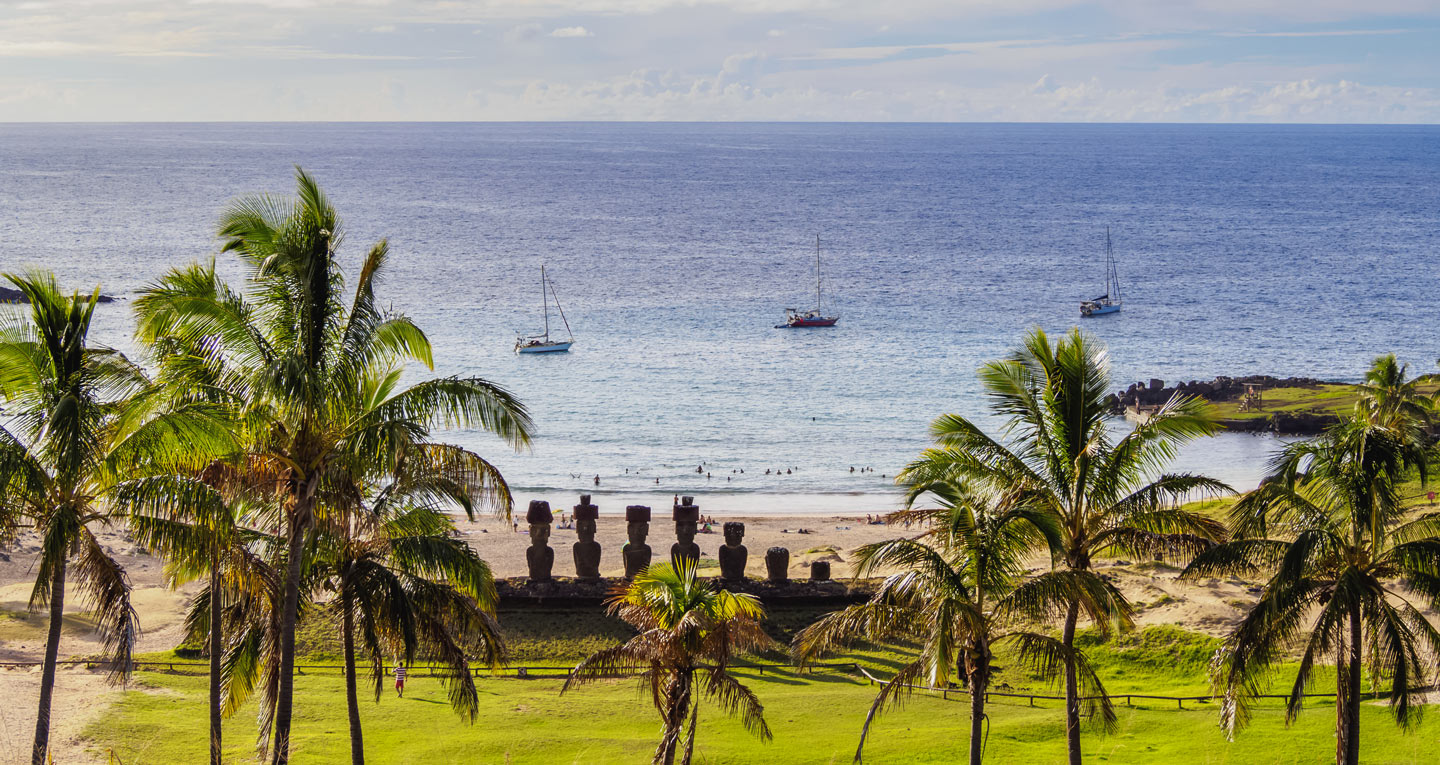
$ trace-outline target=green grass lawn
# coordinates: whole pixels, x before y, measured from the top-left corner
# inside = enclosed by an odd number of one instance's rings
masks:
[[[1291,387],[1279,388],[1269,388],[1262,390],[1263,410],[1240,412],[1240,400],[1212,402],[1218,417],[1223,420],[1237,420],[1266,418],[1278,412],[1295,413],[1320,413],[1338,415],[1350,415],[1359,397],[1358,389],[1355,385],[1327,383],[1311,388]],[[1428,379],[1417,387],[1425,395],[1433,395],[1440,387],[1440,382]]]
[[[1343,384],[1325,384],[1312,388],[1270,388],[1262,390],[1263,410],[1240,412],[1240,400],[1212,402],[1218,417],[1225,420],[1238,419],[1265,418],[1277,412],[1320,412],[1334,414],[1349,414],[1358,398],[1358,391],[1355,386]]]
[[[481,682],[481,712],[476,725],[466,723],[448,710],[439,681],[416,676],[404,700],[387,693],[380,703],[362,702],[368,759],[386,763],[633,763],[647,761],[659,730],[658,719],[631,682],[611,681],[559,696],[559,679],[486,679]],[[1112,736],[1085,735],[1088,761],[1136,763],[1310,763],[1333,759],[1333,707],[1318,702],[1287,730],[1279,705],[1268,704],[1233,744],[1217,730],[1214,704],[1190,704],[1180,712],[1169,702],[1151,702],[1146,706],[1120,709],[1120,730]],[[702,712],[698,743],[699,763],[849,763],[874,688],[836,675],[798,677],[742,674],[763,701],[775,739],[764,745],[731,720]],[[102,755],[110,749],[126,764],[203,761],[206,747],[205,678],[144,673],[141,684],[87,732]],[[950,701],[918,692],[903,708],[883,716],[872,730],[867,763],[949,763],[964,759],[968,738],[966,696],[954,693]],[[997,701],[991,705],[987,763],[1058,763],[1064,759],[1063,714],[1055,701],[1031,709],[1023,701]],[[342,680],[337,674],[307,674],[297,681],[294,753],[297,763],[344,763],[349,757]],[[1431,715],[1415,733],[1401,734],[1383,708],[1367,704],[1363,712],[1362,738],[1365,763],[1431,763],[1440,726]],[[253,714],[247,709],[227,725],[227,760],[253,757]]]
[[[632,681],[605,681],[561,696],[559,678],[484,677],[479,681],[481,710],[477,723],[470,725],[449,710],[440,681],[420,675],[412,678],[405,700],[395,698],[388,685],[380,703],[361,697],[368,759],[386,763],[634,763],[647,761],[660,728],[656,714]],[[1317,699],[1294,727],[1286,729],[1278,700],[1265,702],[1251,726],[1231,744],[1218,729],[1215,703],[1138,701],[1133,709],[1120,705],[1120,727],[1114,735],[1085,734],[1088,761],[1124,763],[1309,763],[1333,760],[1333,705]],[[849,763],[875,688],[844,673],[824,672],[806,676],[747,670],[738,673],[761,698],[776,738],[764,745],[712,708],[702,711],[697,763]],[[111,750],[126,764],[203,761],[206,746],[205,677],[144,672],[116,706],[86,731],[102,756]],[[1217,643],[1213,638],[1161,626],[1103,641],[1089,632],[1080,640],[1112,693],[1206,694],[1206,667]],[[949,700],[917,691],[901,709],[883,715],[872,730],[866,763],[948,763],[963,760],[968,744],[968,696],[952,691]],[[986,760],[993,763],[1050,763],[1064,760],[1063,713],[1058,701],[992,700]],[[294,752],[296,763],[343,763],[349,756],[342,678],[337,671],[308,672],[297,679]],[[1362,735],[1365,763],[1429,763],[1440,725],[1432,716],[1413,734],[1399,732],[1383,707],[1367,704],[1363,710]],[[254,705],[227,722],[228,760],[253,757]],[[1015,692],[1055,693],[1022,670],[1001,650],[997,681]],[[857,651],[855,657],[877,672],[891,672],[907,657],[894,649]],[[1281,670],[1273,690],[1281,691],[1294,672]]]

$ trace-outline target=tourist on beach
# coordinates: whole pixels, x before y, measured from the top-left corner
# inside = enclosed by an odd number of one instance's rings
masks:
[[[599,487],[600,483],[600,478],[597,473],[594,477],[594,485]]]
[[[398,697],[403,698],[403,692],[406,679],[407,670],[403,661],[398,661],[394,669],[395,681],[395,687]]]

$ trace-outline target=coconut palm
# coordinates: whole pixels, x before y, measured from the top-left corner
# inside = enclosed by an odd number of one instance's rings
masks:
[[[491,570],[464,541],[454,538],[455,524],[444,511],[446,504],[458,504],[475,518],[466,487],[449,482],[444,463],[456,459],[480,459],[454,447],[428,444],[406,457],[393,473],[394,480],[375,491],[371,502],[327,515],[320,523],[311,577],[320,587],[334,594],[331,603],[341,617],[352,762],[361,765],[364,759],[356,682],[356,637],[368,660],[377,703],[382,692],[386,656],[397,656],[412,666],[418,649],[443,667],[452,708],[473,722],[478,712],[478,697],[470,670],[471,656],[490,668],[502,663],[505,649],[493,615],[498,601]]]
[[[282,498],[283,595],[278,615],[273,716],[273,763],[288,763],[293,693],[294,631],[301,600],[303,550],[312,539],[317,517],[331,511],[321,499],[344,495],[343,487],[327,485],[364,472],[359,466],[394,457],[425,441],[434,426],[486,428],[519,449],[529,442],[532,426],[524,406],[504,388],[479,378],[445,377],[402,388],[397,384],[405,361],[433,366],[431,346],[423,332],[406,317],[380,308],[374,292],[388,259],[388,245],[382,239],[365,255],[353,295],[347,302],[336,251],[342,239],[340,220],[314,179],[297,169],[297,199],[251,196],[230,204],[219,225],[224,251],[237,253],[248,271],[248,288],[243,296],[218,280],[213,263],[174,270],[136,301],[139,337],[146,342],[205,349],[188,361],[233,398],[245,427],[247,463],[276,476]],[[486,498],[509,512],[510,497],[503,481],[490,463],[471,461],[451,467],[471,473],[466,482],[487,487]]]
[[[652,759],[653,765],[673,765],[682,734],[685,738],[681,759],[682,765],[689,765],[693,752],[700,696],[711,700],[727,713],[738,716],[746,729],[766,742],[773,737],[763,716],[763,706],[754,693],[728,672],[737,654],[761,650],[776,645],[759,624],[765,613],[756,597],[716,589],[696,577],[696,563],[682,559],[677,569],[668,564],[653,565],[616,590],[607,603],[607,612],[631,624],[640,634],[623,644],[594,654],[573,667],[560,693],[582,684],[619,675],[637,676],[649,692],[663,723],[663,734]]]
[[[51,273],[37,272],[6,276],[29,300],[29,317],[13,319],[0,328],[0,395],[5,399],[5,427],[0,430],[0,514],[10,515],[7,525],[26,524],[42,537],[36,582],[30,598],[31,609],[50,608],[32,759],[37,765],[47,760],[51,708],[67,582],[76,587],[95,615],[113,680],[127,675],[138,627],[125,573],[96,538],[95,531],[116,521],[108,502],[129,468],[190,448],[201,450],[226,439],[202,407],[176,406],[156,396],[142,371],[116,350],[86,344],[99,292],[87,296],[63,294]]]
[[[863,727],[855,759],[859,763],[871,723],[888,704],[897,704],[920,679],[933,688],[947,687],[957,669],[971,695],[970,763],[981,763],[986,694],[992,675],[992,647],[1005,640],[1019,645],[1022,659],[1053,669],[1050,657],[1065,655],[1063,647],[1054,638],[1018,628],[1023,620],[1062,612],[1075,599],[1096,622],[1104,625],[1118,595],[1105,580],[1087,572],[1052,571],[1024,581],[1024,560],[1029,554],[1061,545],[1053,514],[1015,502],[1016,496],[985,495],[959,483],[941,482],[909,486],[906,509],[886,517],[888,523],[925,528],[918,536],[864,545],[855,551],[855,576],[863,579],[883,570],[892,570],[869,601],[829,614],[796,635],[791,647],[801,665],[858,639],[889,642],[900,641],[921,645],[919,655],[881,686]],[[1088,690],[1102,687],[1082,655],[1076,655],[1077,669]],[[1113,723],[1115,712],[1099,692],[1094,711]],[[918,509],[913,506],[922,497],[934,499],[938,506]]]
[[[1428,664],[1440,651],[1440,635],[1410,599],[1418,596],[1423,606],[1434,607],[1440,599],[1440,513],[1408,518],[1396,487],[1406,475],[1425,466],[1425,455],[1403,433],[1359,419],[1339,425],[1315,440],[1289,444],[1275,461],[1271,472],[1258,488],[1242,497],[1231,512],[1232,541],[1197,556],[1183,574],[1195,579],[1223,574],[1270,575],[1259,600],[1226,639],[1215,677],[1222,694],[1221,725],[1231,735],[1248,722],[1252,702],[1274,665],[1297,643],[1305,647],[1287,701],[1287,724],[1299,713],[1317,665],[1331,659],[1337,668],[1336,763],[1359,763],[1359,715],[1362,671],[1368,661],[1373,683],[1388,683],[1387,706],[1399,725],[1412,728],[1421,716],[1414,689],[1426,683]]]
[[[1111,410],[1107,400],[1110,383],[1108,356],[1103,347],[1077,329],[1052,344],[1044,332],[1036,328],[1007,359],[984,364],[979,373],[991,412],[1004,420],[1001,438],[992,437],[973,421],[954,413],[935,419],[930,431],[938,444],[904,469],[899,480],[916,485],[949,481],[1015,497],[1016,503],[1045,509],[1056,517],[1061,543],[1055,564],[1070,572],[1090,572],[1095,559],[1105,555],[1156,556],[1185,560],[1225,534],[1222,524],[1180,508],[1180,501],[1198,493],[1229,492],[1225,484],[1201,475],[1162,472],[1182,442],[1214,433],[1216,427],[1204,401],[1176,394],[1145,421],[1115,438],[1108,427]],[[1073,642],[1083,603],[1072,599],[1065,610],[1061,649],[1046,660],[1064,665],[1068,755],[1072,765],[1080,763],[1080,668]],[[1125,621],[1131,609],[1117,593],[1106,604],[1105,619]]]
[[[218,460],[194,476],[168,474],[138,478],[121,486],[114,496],[114,508],[128,515],[128,523],[138,543],[163,557],[165,574],[172,587],[203,577],[207,584],[197,596],[190,618],[192,636],[205,640],[210,664],[209,683],[210,757],[212,765],[221,763],[222,720],[225,715],[222,659],[225,652],[224,612],[229,601],[261,596],[276,584],[273,569],[266,563],[266,551],[275,549],[274,538],[258,530],[269,524],[273,508],[254,496],[243,483],[245,477]]]
[[[1356,414],[1372,424],[1394,429],[1418,443],[1424,440],[1423,429],[1434,421],[1435,401],[1419,390],[1419,379],[1408,378],[1409,365],[1399,362],[1394,353],[1375,357],[1363,381],[1358,387],[1360,398],[1356,404]]]

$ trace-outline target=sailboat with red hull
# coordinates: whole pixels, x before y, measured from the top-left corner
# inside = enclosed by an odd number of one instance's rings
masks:
[[[793,308],[785,308],[785,323],[776,326],[776,328],[815,328],[835,326],[839,319],[839,315],[825,315],[822,306],[821,273],[820,268],[820,238],[817,233],[816,242],[815,260],[816,280],[816,308],[804,311]]]

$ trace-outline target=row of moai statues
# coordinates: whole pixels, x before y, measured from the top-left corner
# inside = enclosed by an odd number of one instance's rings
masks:
[[[600,578],[601,545],[595,541],[599,507],[591,503],[591,495],[581,495],[579,504],[572,507],[578,541],[572,546],[576,579],[595,580]],[[551,582],[555,553],[548,545],[553,515],[548,502],[536,500],[530,502],[527,512],[531,544],[526,553],[530,581]],[[652,564],[654,554],[647,542],[652,509],[641,504],[626,507],[627,542],[622,550],[625,578],[631,578]],[[671,546],[671,564],[678,566],[683,559],[696,564],[702,554],[695,540],[700,513],[691,496],[686,496],[673,507],[672,516],[677,542]],[[741,522],[726,522],[723,527],[725,544],[718,551],[722,580],[743,581],[749,552],[743,543],[745,527]],[[778,583],[788,582],[789,549],[773,546],[766,552],[765,561],[768,581]],[[811,580],[821,581],[830,579],[829,562],[818,561],[811,564]]]

